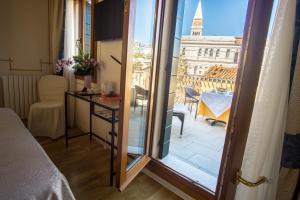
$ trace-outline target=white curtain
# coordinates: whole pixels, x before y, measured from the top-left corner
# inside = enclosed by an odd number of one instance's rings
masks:
[[[291,60],[294,26],[296,0],[281,0],[278,6],[272,34],[269,45],[269,49],[266,56],[259,82],[249,133],[244,157],[242,167],[242,176],[247,180],[255,182],[259,176],[267,176],[268,182],[254,188],[250,188],[242,184],[238,184],[235,200],[271,200],[275,199],[277,186],[277,181],[279,173],[283,139],[283,135],[285,130],[285,122],[287,110],[287,105],[289,85],[290,68]]]
[[[71,58],[75,55],[76,49],[76,28],[75,11],[74,0],[66,0],[65,22],[65,27],[64,48],[64,57],[67,58]],[[74,70],[70,67],[71,68],[64,69],[64,77],[68,78],[69,84],[69,90],[71,91],[75,91],[76,87],[76,83],[74,74]],[[69,117],[68,115],[69,122],[69,126],[73,127],[74,126],[75,106],[75,102],[73,98],[71,98],[68,103],[69,105]]]

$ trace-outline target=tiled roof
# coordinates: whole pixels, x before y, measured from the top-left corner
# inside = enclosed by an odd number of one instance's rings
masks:
[[[235,80],[236,78],[237,72],[237,68],[235,67],[225,67],[221,65],[216,65],[211,67],[203,74],[203,78],[213,78],[227,80]]]

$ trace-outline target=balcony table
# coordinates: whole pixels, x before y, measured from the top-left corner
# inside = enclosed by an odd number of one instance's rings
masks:
[[[207,121],[210,121],[212,126],[219,122],[225,124],[227,124],[229,119],[230,111],[232,100],[232,94],[228,93],[207,92],[203,92],[200,97],[200,101],[198,109],[198,115],[201,115],[205,117]]]

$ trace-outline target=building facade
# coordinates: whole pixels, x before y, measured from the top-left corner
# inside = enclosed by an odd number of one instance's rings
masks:
[[[193,21],[190,35],[182,36],[181,41],[181,59],[185,60],[187,67],[187,75],[203,75],[207,71],[209,67],[215,66],[234,67],[238,67],[238,61],[240,56],[240,52],[242,41],[242,37],[226,36],[203,36],[203,24],[202,7],[201,0],[199,2]]]

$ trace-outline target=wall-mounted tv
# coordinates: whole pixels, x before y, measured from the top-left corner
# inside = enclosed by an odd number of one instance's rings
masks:
[[[125,0],[105,0],[101,1],[95,5],[95,21],[94,19],[95,25],[94,23],[95,31],[95,40],[100,41],[118,39],[122,37],[123,23],[124,1]]]

